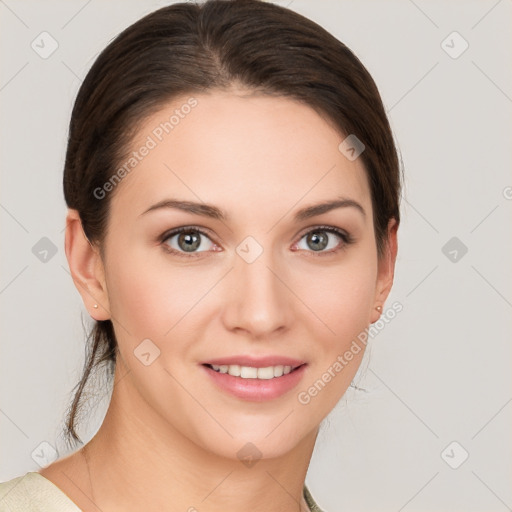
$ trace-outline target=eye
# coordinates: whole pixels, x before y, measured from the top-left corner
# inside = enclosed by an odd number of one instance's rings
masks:
[[[161,241],[165,250],[171,253],[186,257],[189,256],[193,256],[197,253],[212,250],[212,248],[216,247],[205,232],[198,228],[190,226],[177,228],[162,235]]]
[[[163,234],[160,238],[161,243],[165,251],[174,255],[186,257],[200,257],[198,253],[212,251],[221,251],[222,249],[212,242],[208,234],[201,229],[193,226],[183,226],[185,227],[176,228]],[[336,253],[337,251],[345,248],[354,241],[351,235],[344,231],[333,226],[317,226],[304,234],[299,241],[293,247],[320,255]],[[302,240],[304,240],[306,245],[301,247]]]
[[[353,238],[349,234],[342,230],[333,226],[318,226],[306,233],[296,245],[299,249],[303,249],[307,251],[323,254],[328,253],[333,253],[345,248],[349,244],[353,243]],[[305,246],[300,246],[302,240],[304,240]]]

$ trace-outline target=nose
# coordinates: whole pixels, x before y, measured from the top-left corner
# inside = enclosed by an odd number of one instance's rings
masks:
[[[272,256],[272,250],[266,250],[254,261],[249,263],[236,254],[233,267],[225,284],[225,299],[222,317],[225,327],[231,331],[245,332],[252,339],[267,339],[278,332],[283,332],[289,328],[293,319],[293,293],[286,287],[287,276],[281,265]]]

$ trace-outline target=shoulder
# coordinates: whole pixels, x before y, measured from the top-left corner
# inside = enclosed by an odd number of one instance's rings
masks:
[[[50,481],[37,472],[29,472],[5,482],[0,483],[0,512],[82,512],[61,490]]]
[[[324,512],[318,505],[313,498],[309,490],[306,485],[304,485],[303,490],[303,494],[306,502],[311,512]]]

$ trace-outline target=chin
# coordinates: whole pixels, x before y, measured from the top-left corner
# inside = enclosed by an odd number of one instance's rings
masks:
[[[205,428],[205,424],[197,426],[198,444],[204,449],[219,456],[233,460],[250,460],[280,458],[297,447],[314,427],[308,429],[304,422],[305,418],[299,417],[296,405],[295,410],[289,406],[273,414],[258,418],[258,414],[230,417],[223,416],[222,426],[227,430],[219,427],[215,429]],[[311,423],[311,416],[306,419]]]

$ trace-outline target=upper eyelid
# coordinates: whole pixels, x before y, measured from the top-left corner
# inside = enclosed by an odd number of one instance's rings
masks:
[[[185,225],[187,226],[182,226],[168,230],[161,235],[160,240],[164,241],[181,233],[185,231],[196,231],[205,236],[209,238],[213,242],[214,242],[211,238],[211,236],[208,229],[197,226],[191,225]]]
[[[317,230],[319,231],[323,230],[328,231],[334,234],[338,234],[335,232],[340,232],[340,234],[345,234],[348,238],[349,234],[345,229],[339,227],[325,224],[323,225],[319,224],[306,228],[300,232],[298,236],[302,237],[310,232]]]

